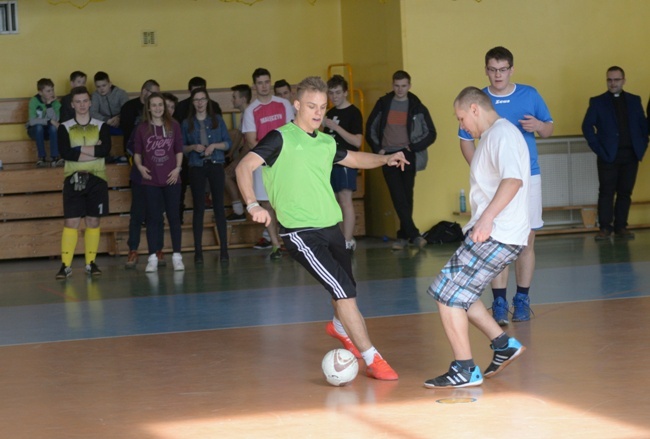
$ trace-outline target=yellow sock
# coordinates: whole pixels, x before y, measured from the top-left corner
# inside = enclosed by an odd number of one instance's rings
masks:
[[[98,227],[96,228],[86,228],[84,237],[85,243],[85,259],[87,265],[95,261],[100,239],[100,228]]]
[[[102,307],[100,298],[102,298],[101,291],[97,282],[89,282],[86,284],[87,292],[87,300],[93,303],[89,305],[91,313],[96,310],[101,310]],[[97,321],[98,322],[102,317],[99,316],[103,313],[98,313],[98,315],[93,317],[93,322]]]
[[[78,233],[77,229],[64,227],[63,229],[61,245],[61,258],[63,263],[66,267],[70,267],[73,259],[75,250],[77,243],[78,237]]]

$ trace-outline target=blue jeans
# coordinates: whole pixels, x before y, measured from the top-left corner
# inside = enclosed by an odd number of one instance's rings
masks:
[[[50,124],[46,125],[39,125],[29,126],[27,131],[30,138],[36,141],[36,144],[39,158],[44,158],[47,156],[45,150],[45,140],[49,139],[50,143],[50,157],[59,157],[57,133],[57,128]]]

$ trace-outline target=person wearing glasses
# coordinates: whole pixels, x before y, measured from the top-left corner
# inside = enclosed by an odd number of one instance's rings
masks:
[[[624,70],[616,65],[607,69],[606,78],[608,91],[590,99],[589,106],[583,121],[582,130],[590,148],[596,153],[599,183],[598,206],[598,218],[600,230],[594,240],[608,240],[613,232],[617,238],[633,239],[635,234],[627,229],[627,222],[631,200],[631,196],[635,183],[639,164],[648,146],[648,125],[640,97],[623,91],[625,80]]]
[[[203,264],[202,243],[202,236],[204,227],[205,195],[206,182],[209,186],[212,200],[212,205],[219,238],[220,252],[220,260],[225,261],[229,258],[227,248],[227,227],[224,206],[225,174],[224,170],[225,152],[231,148],[232,142],[224,121],[220,115],[216,114],[210,103],[208,92],[205,88],[196,88],[191,91],[190,98],[192,102],[187,118],[182,125],[184,152],[188,160],[189,170],[189,181],[193,202],[193,230],[195,253],[194,260],[197,265]]]
[[[499,46],[491,49],[485,54],[485,72],[491,84],[482,90],[490,97],[493,105],[498,114],[512,123],[521,131],[527,144],[530,158],[531,174],[529,197],[530,221],[531,229],[527,245],[519,256],[515,263],[516,293],[513,299],[514,309],[512,313],[512,322],[530,321],[530,305],[529,292],[535,268],[535,256],[534,249],[535,231],[543,227],[542,212],[541,175],[535,138],[535,133],[544,138],[551,136],[554,128],[550,112],[539,92],[532,86],[510,82],[511,77],[514,72],[514,56],[507,48]],[[509,324],[509,307],[506,291],[509,272],[507,268],[492,281],[493,298],[492,311],[494,319],[502,326]],[[471,164],[475,149],[474,139],[469,132],[459,129],[460,147],[463,155],[468,163]]]
[[[185,198],[187,187],[189,179],[188,174],[188,164],[186,159],[184,157],[181,173],[181,197],[179,207],[181,220],[181,224],[184,222]],[[186,120],[190,109],[193,105],[190,97],[177,102],[173,116],[173,118],[177,120],[180,126]],[[207,90],[207,81],[203,78],[199,76],[194,76],[188,82],[188,90],[191,94],[192,90],[196,88],[203,88]],[[213,100],[210,100],[210,104],[214,113],[221,116],[222,114],[222,110],[217,102]]]

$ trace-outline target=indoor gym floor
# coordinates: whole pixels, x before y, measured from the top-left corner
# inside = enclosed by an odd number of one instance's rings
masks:
[[[53,279],[60,262],[51,259],[0,262],[0,438],[38,439],[79,438],[90,439],[319,438],[650,438],[650,342],[650,231],[637,231],[636,240],[595,242],[590,234],[538,237],[537,242],[537,269],[531,292],[535,317],[527,323],[511,323],[507,330],[529,348],[501,374],[476,388],[439,390],[424,389],[423,382],[446,371],[452,356],[433,301],[425,291],[456,245],[429,246],[422,250],[390,251],[390,244],[374,239],[361,239],[354,260],[360,304],[373,342],[401,376],[398,382],[380,382],[361,375],[350,385],[339,389],[326,384],[319,363],[326,352],[340,345],[324,333],[324,323],[332,317],[328,294],[287,256],[280,261],[269,261],[266,250],[232,250],[229,264],[218,263],[215,253],[207,253],[203,267],[194,267],[191,253],[184,254],[186,272],[173,272],[170,265],[152,276],[144,274],[145,256],[135,271],[123,269],[124,258],[99,257],[103,276],[90,280],[83,272],[83,255],[75,258],[72,277],[63,282]],[[483,370],[492,359],[488,341],[472,328],[473,357]]]

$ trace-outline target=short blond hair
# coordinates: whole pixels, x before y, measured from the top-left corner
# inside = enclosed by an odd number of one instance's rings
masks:
[[[321,92],[326,94],[328,90],[327,84],[321,77],[315,76],[311,76],[304,79],[299,83],[297,87],[296,98],[299,100],[305,92],[309,91],[314,92]]]

